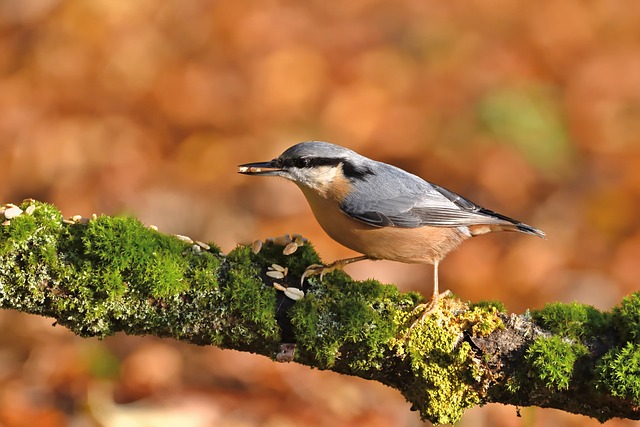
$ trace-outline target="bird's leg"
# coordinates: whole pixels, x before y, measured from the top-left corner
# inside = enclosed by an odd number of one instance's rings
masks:
[[[438,305],[440,298],[450,295],[452,293],[448,290],[440,294],[439,292],[438,275],[439,260],[434,261],[433,293],[429,302],[417,305],[412,312],[417,312],[423,309],[422,315],[413,323],[409,329],[410,330],[418,324],[423,322],[426,317],[435,311]]]
[[[341,270],[347,265],[356,262],[371,259],[367,256],[363,255],[361,256],[338,260],[331,263],[327,265],[315,264],[308,266],[303,274],[301,279],[301,283],[303,283],[306,277],[319,274],[322,281],[324,274],[337,270]]]

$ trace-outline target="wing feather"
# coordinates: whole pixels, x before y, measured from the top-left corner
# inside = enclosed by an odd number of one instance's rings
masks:
[[[448,227],[459,227],[484,224],[521,224],[517,221],[483,208],[469,200],[449,190],[425,181],[418,177],[393,166],[379,163],[379,172],[358,183],[353,192],[343,201],[341,208],[344,213],[358,220],[375,227],[391,226],[403,228],[415,228],[425,226]]]

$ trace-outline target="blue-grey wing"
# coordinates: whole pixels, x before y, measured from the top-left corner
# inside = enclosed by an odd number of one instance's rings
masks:
[[[414,228],[424,226],[447,226],[451,227],[481,224],[499,224],[507,222],[515,223],[516,221],[485,209],[451,191],[427,182],[416,176],[389,165],[381,164],[380,172],[356,184],[353,191],[344,201],[341,206],[342,211],[353,218],[373,226],[392,226],[404,228]]]

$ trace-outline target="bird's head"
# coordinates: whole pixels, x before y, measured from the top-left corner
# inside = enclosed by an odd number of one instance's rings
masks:
[[[317,141],[310,141],[297,144],[284,151],[280,156],[270,161],[250,163],[239,165],[239,173],[248,175],[263,176],[278,176],[292,181],[299,185],[320,191],[324,191],[335,182],[337,178],[345,178],[350,180],[361,179],[373,173],[375,162],[346,148],[325,142]]]

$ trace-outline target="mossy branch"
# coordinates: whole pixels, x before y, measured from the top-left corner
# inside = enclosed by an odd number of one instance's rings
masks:
[[[423,417],[436,423],[456,422],[467,407],[493,402],[523,406],[551,407],[604,420],[614,417],[640,419],[640,293],[630,296],[611,312],[603,313],[589,306],[552,304],[540,311],[523,315],[505,314],[498,303],[466,304],[450,297],[441,302],[440,309],[415,328],[408,328],[417,317],[413,310],[422,297],[414,293],[402,294],[396,287],[371,280],[355,282],[342,272],[331,273],[322,280],[314,276],[302,286],[298,283],[305,267],[320,260],[308,243],[289,256],[283,254],[282,246],[267,244],[257,255],[244,245],[225,255],[216,248],[195,244],[152,230],[133,218],[101,216],[90,220],[65,221],[54,206],[27,200],[19,207],[4,207],[5,222],[0,227],[0,307],[51,317],[78,335],[105,337],[120,331],[130,334],[169,337],[199,345],[213,345],[261,354],[276,360],[288,360],[287,343],[295,343],[294,362],[379,381],[399,390]],[[302,288],[305,298],[295,301],[273,287],[276,281],[284,287]],[[266,274],[272,263],[287,268],[286,277],[275,279]]]

